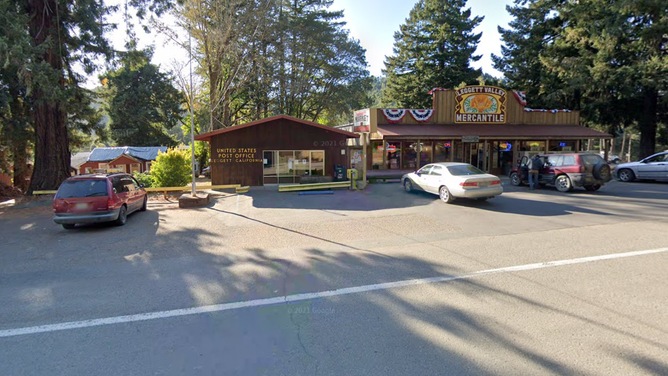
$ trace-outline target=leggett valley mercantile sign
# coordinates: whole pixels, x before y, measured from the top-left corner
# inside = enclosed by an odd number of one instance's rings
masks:
[[[506,123],[506,106],[507,92],[503,89],[491,86],[468,86],[463,88],[456,90],[455,95],[456,102],[455,113],[455,123],[478,123],[501,124]]]

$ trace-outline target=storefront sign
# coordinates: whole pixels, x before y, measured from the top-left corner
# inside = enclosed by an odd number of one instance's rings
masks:
[[[370,112],[369,108],[364,110],[360,110],[355,112],[354,117],[354,132],[370,132]]]
[[[465,143],[472,143],[479,142],[479,136],[462,136],[462,142]]]
[[[258,153],[256,148],[219,148],[215,150],[215,158],[210,159],[212,163],[262,163],[263,159],[259,157]]]
[[[499,144],[499,150],[504,152],[509,151],[512,149],[512,144],[508,142],[503,142]]]
[[[500,88],[491,86],[467,86],[456,91],[455,123],[477,123],[500,124],[506,123],[506,91]]]

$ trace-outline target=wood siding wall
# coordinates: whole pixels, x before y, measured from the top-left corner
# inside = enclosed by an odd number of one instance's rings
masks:
[[[520,104],[511,91],[507,91],[506,116],[507,119],[506,124],[550,124],[573,125],[579,125],[580,116],[579,111],[550,113],[551,112],[528,112],[524,111],[524,107]],[[433,119],[435,124],[453,124],[455,117],[455,91],[435,91],[433,101],[435,112]],[[386,121],[381,112],[379,120]]]
[[[295,122],[285,119],[276,120],[213,136],[210,141],[211,155],[211,172],[212,184],[216,185],[237,184],[244,186],[263,186],[263,150],[325,150],[325,176],[333,176],[334,164],[348,165],[347,161],[349,157],[347,153],[342,156],[341,151],[346,149],[347,136],[334,132]],[[253,162],[237,162],[236,154],[241,154],[238,149],[253,149]],[[237,150],[231,153],[229,149]],[[227,158],[230,153],[232,158]],[[225,157],[221,158],[222,153]]]

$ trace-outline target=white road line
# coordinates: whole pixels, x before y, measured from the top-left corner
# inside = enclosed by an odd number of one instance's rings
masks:
[[[494,274],[517,272],[607,260],[668,252],[668,248],[660,248],[660,249],[637,251],[571,259],[490,269],[454,276],[443,276],[352,287],[320,292],[296,294],[286,296],[204,306],[181,309],[136,314],[36,326],[12,329],[0,330],[0,337],[9,337],[74,329],[159,319],[253,307],[274,305],[328,297],[391,289],[424,284],[428,284],[465,279]]]

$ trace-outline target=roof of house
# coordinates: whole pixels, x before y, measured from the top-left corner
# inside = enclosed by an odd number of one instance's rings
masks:
[[[211,137],[217,135],[242,129],[282,119],[314,127],[348,136],[350,138],[357,138],[360,136],[354,133],[323,125],[308,121],[285,115],[279,115],[277,116],[270,117],[245,124],[222,129],[195,136],[195,140],[202,141],[210,141]]]
[[[71,159],[71,166],[76,168],[80,166],[87,161],[91,153],[90,151],[85,151],[87,152],[79,152],[72,154]]]
[[[155,160],[157,158],[158,152],[166,152],[168,148],[163,146],[157,147],[133,147],[125,146],[123,147],[105,147],[95,148],[88,157],[88,161],[93,162],[104,162],[113,160],[124,154],[139,159],[147,161]]]

